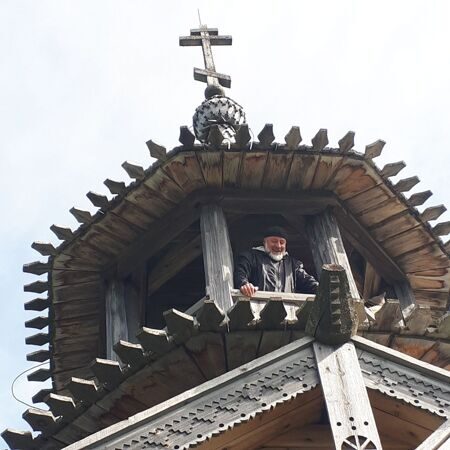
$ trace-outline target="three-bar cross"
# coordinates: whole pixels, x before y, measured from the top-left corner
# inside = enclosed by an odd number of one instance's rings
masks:
[[[190,36],[181,36],[179,39],[180,46],[202,46],[204,61],[205,65],[205,69],[194,68],[194,79],[198,81],[206,82],[208,86],[216,86],[221,85],[228,88],[231,86],[231,77],[227,75],[221,74],[216,72],[214,62],[211,45],[232,45],[232,36],[219,36],[217,28],[210,28],[208,29],[206,25],[201,25],[199,29],[192,29],[190,32]]]

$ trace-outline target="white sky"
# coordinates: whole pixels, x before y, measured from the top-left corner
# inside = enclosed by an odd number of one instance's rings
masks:
[[[15,375],[29,366],[24,355],[38,349],[24,344],[25,337],[35,332],[24,328],[24,322],[39,313],[23,311],[23,302],[36,297],[22,292],[22,284],[34,281],[37,277],[22,273],[22,264],[43,258],[29,247],[34,240],[58,242],[49,229],[50,224],[77,225],[68,211],[72,206],[93,210],[85,195],[89,190],[108,193],[102,182],[106,178],[130,181],[120,166],[125,159],[147,166],[151,163],[145,143],[149,138],[169,148],[176,146],[180,125],[190,125],[193,111],[203,98],[204,84],[192,80],[193,67],[203,67],[200,47],[178,48],[178,37],[198,25],[197,10],[199,6],[204,23],[234,37],[232,47],[214,47],[217,71],[232,75],[231,97],[243,105],[255,137],[266,123],[273,123],[277,141],[281,141],[291,126],[299,124],[304,140],[308,144],[319,128],[327,128],[332,146],[350,129],[356,132],[356,149],[363,151],[366,144],[381,138],[388,142],[378,164],[403,160],[408,164],[401,177],[418,175],[422,182],[411,192],[431,189],[435,194],[426,205],[449,204],[450,88],[450,3],[445,1],[225,1],[143,1],[0,0],[0,187],[2,208],[0,262],[2,297],[0,340],[0,431],[7,427],[29,430],[21,415],[26,407],[14,401],[8,391]],[[27,382],[25,376],[17,386],[17,394],[26,401],[44,385]],[[448,212],[440,220],[450,220]]]

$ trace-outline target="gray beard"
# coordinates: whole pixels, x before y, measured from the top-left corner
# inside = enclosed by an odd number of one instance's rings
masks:
[[[271,252],[265,244],[264,246],[265,252],[268,254],[271,259],[277,262],[282,260],[286,254],[286,252],[276,253]]]

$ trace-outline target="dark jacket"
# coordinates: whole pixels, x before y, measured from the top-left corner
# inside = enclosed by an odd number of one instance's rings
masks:
[[[254,248],[250,251],[240,254],[234,272],[234,280],[235,288],[239,288],[249,282],[259,289],[265,291],[280,292],[315,293],[318,285],[317,281],[303,269],[303,264],[298,260],[286,254],[282,260],[278,262],[273,261],[263,248]]]

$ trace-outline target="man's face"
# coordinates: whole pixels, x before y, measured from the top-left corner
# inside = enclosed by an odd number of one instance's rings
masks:
[[[286,251],[286,239],[276,236],[269,236],[264,239],[264,245],[266,249],[267,250],[274,255],[284,255]]]

